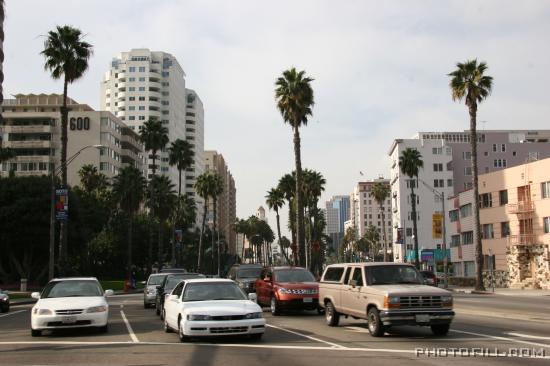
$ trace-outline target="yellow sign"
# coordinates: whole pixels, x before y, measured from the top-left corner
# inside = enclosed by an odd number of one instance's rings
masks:
[[[433,214],[432,219],[432,238],[434,239],[438,239],[442,238],[442,225],[443,215],[441,214]]]

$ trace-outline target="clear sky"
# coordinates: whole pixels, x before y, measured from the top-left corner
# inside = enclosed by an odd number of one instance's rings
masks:
[[[479,120],[486,129],[549,128],[550,104],[548,88],[550,84],[550,1],[413,1],[329,1],[153,0],[7,0],[6,5],[4,83],[5,97],[18,93],[62,93],[62,84],[49,78],[40,55],[45,34],[56,25],[68,24],[81,28],[95,48],[89,71],[82,80],[70,86],[70,97],[95,108],[99,107],[99,83],[112,57],[123,51],[141,47],[175,54],[187,74],[187,86],[197,91],[205,105],[205,148],[217,150],[223,154],[237,183],[237,216],[244,217],[253,214],[259,205],[265,205],[265,192],[277,184],[279,177],[294,168],[291,128],[283,123],[274,103],[274,81],[284,69],[295,66],[312,76],[316,102],[310,123],[302,131],[302,166],[320,171],[328,181],[321,205],[330,195],[349,194],[357,180],[389,175],[388,150],[394,138],[406,138],[421,130],[460,130],[469,128],[466,106],[451,102],[447,75],[458,61],[474,58],[486,61],[494,81],[493,95],[479,108]],[[275,224],[274,215],[270,213],[270,223]]]

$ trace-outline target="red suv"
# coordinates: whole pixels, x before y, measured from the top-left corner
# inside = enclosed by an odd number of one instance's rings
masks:
[[[319,286],[312,273],[304,268],[298,267],[270,267],[263,270],[259,279],[257,279],[255,285],[258,304],[263,305],[270,305],[272,314],[276,316],[280,314],[283,310],[316,310],[320,311],[318,299],[319,297]]]

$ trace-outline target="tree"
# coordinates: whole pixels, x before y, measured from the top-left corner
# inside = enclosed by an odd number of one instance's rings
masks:
[[[156,164],[157,152],[163,149],[169,141],[168,134],[168,129],[161,124],[163,123],[155,118],[149,118],[140,128],[139,134],[140,136],[140,140],[144,145],[146,151],[151,151],[153,164],[152,169],[153,177],[156,173]]]
[[[282,193],[284,198],[287,200],[289,213],[288,216],[289,223],[288,227],[291,232],[291,246],[297,244],[296,226],[295,213],[295,200],[296,184],[295,173],[291,174],[286,174],[280,178],[277,188]],[[294,265],[298,265],[298,261],[296,256],[294,256]]]
[[[218,174],[214,173],[212,175],[212,179],[210,187],[210,195],[213,201],[213,215],[212,238],[212,265],[214,262],[214,248],[215,250],[214,241],[214,232],[221,230],[217,226],[217,208],[218,198],[223,192],[223,182],[221,177]],[[219,242],[218,245],[219,247]]]
[[[324,190],[324,185],[327,183],[322,174],[316,171],[308,169],[304,169],[303,174],[303,180],[302,189],[307,216],[306,229],[307,247],[306,256],[307,260],[306,261],[309,265],[311,270],[313,271],[311,258],[312,256],[312,242],[319,238],[322,234],[322,232],[314,233],[315,225],[313,221],[315,218],[315,211],[318,210],[317,206],[319,198]]]
[[[378,255],[379,259],[379,253],[381,248],[380,241],[380,234],[378,229],[373,225],[369,225],[366,229],[363,237],[358,241],[360,250],[365,252],[369,252],[374,261]]]
[[[96,166],[92,164],[87,164],[82,166],[78,173],[83,190],[89,194],[97,195],[101,192],[105,191],[109,185],[108,179],[105,174],[99,172]]]
[[[203,239],[204,235],[206,219],[208,208],[208,199],[211,194],[213,184],[213,175],[208,171],[198,176],[195,184],[195,188],[197,193],[204,201],[204,208],[201,228],[201,232],[199,242],[198,254],[197,263],[197,272],[200,272],[202,263]]]
[[[399,158],[399,164],[401,172],[409,177],[409,184],[411,191],[411,195],[413,228],[415,257],[415,266],[419,269],[418,237],[417,230],[417,218],[416,207],[417,199],[414,190],[418,177],[419,169],[423,167],[423,162],[421,154],[415,149],[407,147]]]
[[[50,72],[52,78],[56,80],[63,78],[63,103],[60,109],[61,115],[61,163],[62,183],[63,187],[67,187],[67,169],[68,117],[67,99],[68,89],[68,85],[81,78],[88,68],[88,63],[93,51],[93,46],[83,40],[84,36],[80,30],[70,26],[67,25],[63,26],[57,26],[55,30],[49,31],[44,44],[44,48],[41,53],[45,59],[44,69]],[[68,226],[66,221],[61,221],[60,226],[60,237],[61,249],[59,254],[62,273],[67,257],[67,230]]]
[[[351,226],[346,229],[341,245],[340,244],[339,253],[340,257],[343,262],[347,262],[351,260],[351,255],[354,249],[355,244],[357,240],[357,231],[355,227]]]
[[[374,185],[369,195],[377,202],[379,206],[379,210],[381,214],[382,225],[383,237],[383,248],[384,246],[383,261],[386,262],[387,260],[387,236],[385,222],[386,224],[385,216],[384,203],[390,196],[390,189],[389,185],[381,182],[374,183]]]
[[[276,214],[277,228],[277,232],[279,245],[287,263],[290,264],[287,254],[283,249],[281,242],[280,217],[279,213],[279,209],[284,205],[284,198],[283,193],[280,189],[276,188],[272,188],[272,189],[268,191],[266,197],[265,195],[267,205],[270,210],[274,210]]]
[[[147,204],[155,218],[158,220],[158,269],[161,270],[164,262],[163,239],[163,229],[174,208],[177,196],[174,187],[167,176],[159,176],[153,175],[153,176],[149,183],[150,187],[148,190]]]
[[[196,219],[196,204],[194,199],[191,195],[186,194],[182,195],[179,195],[176,201],[175,208],[173,212],[172,223],[173,221],[173,229],[177,228],[181,229],[183,233],[191,228]],[[172,266],[176,266],[176,253],[175,247],[176,241],[175,238],[172,242]]]
[[[277,106],[282,116],[285,123],[289,123],[294,132],[294,147],[296,174],[295,196],[296,202],[296,219],[297,239],[299,251],[299,259],[300,265],[304,265],[306,260],[305,243],[304,214],[304,204],[301,191],[302,181],[301,155],[300,146],[300,138],[299,127],[307,125],[308,120],[308,116],[312,115],[312,108],[314,104],[314,95],[311,83],[314,79],[305,76],[305,71],[298,72],[294,67],[283,72],[282,76],[278,78],[275,84],[276,86],[275,95],[277,102]]]
[[[237,218],[234,224],[234,229],[236,233],[241,234],[242,234],[242,239],[241,258],[241,263],[242,263],[245,257],[245,239],[247,235],[248,231],[248,227],[247,222],[246,220]]]
[[[127,278],[130,279],[132,274],[132,253],[133,223],[135,214],[139,211],[140,207],[145,195],[146,182],[139,169],[132,166],[126,166],[121,169],[118,175],[114,177],[113,184],[113,193],[114,199],[118,207],[127,215],[128,223],[128,231],[127,262]]]
[[[185,140],[178,139],[173,142],[169,148],[169,165],[177,167],[179,175],[178,186],[178,195],[181,195],[182,175],[182,171],[186,170],[192,166],[194,162],[194,153],[191,144]]]
[[[481,228],[479,214],[478,164],[477,163],[477,134],[476,130],[477,120],[477,112],[478,104],[485,100],[490,94],[492,90],[493,77],[484,74],[488,68],[486,62],[479,62],[476,59],[456,64],[457,69],[447,75],[451,78],[449,84],[451,91],[453,101],[460,101],[465,100],[465,104],[468,108],[470,119],[470,133],[471,155],[474,195],[474,217],[476,241],[475,251],[476,261],[476,290],[484,291],[484,287],[482,275],[483,265],[483,258],[481,234]]]

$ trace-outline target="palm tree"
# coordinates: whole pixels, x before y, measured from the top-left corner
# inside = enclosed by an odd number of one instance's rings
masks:
[[[379,206],[379,210],[381,214],[382,225],[384,250],[383,257],[383,261],[386,262],[387,260],[387,236],[385,223],[386,223],[385,217],[385,213],[383,204],[390,196],[390,189],[389,185],[381,182],[374,183],[374,185],[369,195],[377,202]]]
[[[139,210],[145,195],[146,182],[139,169],[132,166],[126,166],[121,169],[118,174],[113,180],[113,193],[114,199],[120,209],[127,215],[128,221],[128,233],[127,264],[128,278],[130,278],[132,273],[132,257],[133,223],[135,215]]]
[[[482,275],[483,265],[483,258],[479,212],[478,168],[477,163],[477,134],[476,129],[478,104],[485,100],[491,94],[493,78],[487,75],[484,75],[488,68],[486,62],[479,62],[476,59],[456,64],[457,69],[447,75],[451,78],[449,85],[451,89],[453,101],[464,99],[469,112],[470,120],[470,132],[471,156],[473,180],[474,196],[474,216],[476,239],[475,254],[476,252],[476,290],[484,290]]]
[[[217,208],[218,198],[223,192],[223,182],[221,177],[217,174],[213,172],[212,178],[210,195],[213,201],[213,215],[212,238],[212,244],[211,248],[212,262],[212,268],[214,268],[213,263],[214,265],[214,234],[216,231],[219,232],[219,228],[217,226]]]
[[[423,167],[423,162],[421,154],[415,149],[407,147],[399,158],[399,164],[401,172],[409,177],[410,188],[411,190],[412,213],[415,257],[415,266],[419,269],[418,237],[417,230],[416,196],[414,192],[415,185],[417,181],[419,169]]]
[[[326,181],[322,175],[322,174],[316,171],[308,169],[304,169],[303,174],[303,182],[302,187],[305,206],[307,209],[307,228],[306,232],[307,242],[306,261],[311,267],[312,243],[315,238],[313,219],[315,215],[313,214],[317,209],[318,200],[325,188]]]
[[[241,263],[243,262],[244,258],[245,250],[244,249],[245,242],[245,238],[247,234],[248,229],[246,220],[237,218],[234,224],[234,228],[235,232],[242,235],[243,241],[242,239],[241,258]]]
[[[106,175],[98,171],[97,167],[92,164],[87,164],[82,166],[78,173],[82,187],[84,191],[90,194],[97,194],[103,191],[107,188],[109,184],[108,179]]]
[[[201,234],[199,240],[197,272],[200,273],[202,261],[203,239],[205,227],[206,218],[208,207],[208,199],[212,190],[213,180],[213,175],[208,171],[198,176],[195,185],[195,189],[197,193],[204,201],[204,206],[202,222],[201,229]]]
[[[168,134],[168,129],[161,124],[163,123],[155,118],[149,118],[140,128],[140,141],[144,144],[145,150],[152,152],[152,161],[153,159],[152,171],[153,177],[156,173],[156,164],[157,152],[163,149],[169,141]]]
[[[196,204],[194,198],[188,194],[178,195],[172,217],[173,227],[175,236],[175,231],[176,227],[180,228],[184,232],[189,228],[190,228],[195,221],[196,217]],[[176,242],[175,237],[172,241],[172,267],[176,266]]]
[[[45,59],[44,67],[46,71],[50,71],[52,78],[57,80],[63,78],[63,103],[60,109],[61,115],[61,161],[62,183],[64,187],[67,187],[67,153],[68,133],[67,129],[68,125],[68,112],[67,103],[68,85],[81,78],[88,68],[88,63],[90,58],[93,53],[93,46],[83,40],[84,36],[80,30],[70,26],[67,25],[63,26],[57,26],[55,30],[49,31],[44,44],[44,48],[41,53]],[[60,221],[60,255],[61,271],[64,272],[65,263],[67,258],[67,221]]]
[[[182,175],[182,171],[186,170],[192,166],[194,162],[194,153],[191,144],[185,140],[178,139],[173,142],[169,148],[169,165],[177,167],[179,173],[178,190],[178,195],[181,195]]]
[[[291,232],[291,241],[290,248],[297,243],[296,228],[296,220],[292,219],[295,217],[295,193],[296,181],[294,172],[291,174],[286,174],[280,178],[277,189],[282,192],[283,196],[287,201],[289,213],[288,216],[289,224],[288,226]],[[294,257],[294,264],[297,265],[297,259],[298,258]]]
[[[177,196],[175,192],[174,185],[167,176],[159,176],[153,175],[153,176],[149,183],[150,187],[148,191],[147,203],[152,213],[159,220],[158,235],[158,269],[161,270],[164,262],[163,237],[163,227],[173,211]]]
[[[279,245],[287,263],[290,264],[289,260],[286,253],[283,249],[281,245],[281,240],[280,219],[279,210],[284,204],[284,198],[283,193],[280,189],[276,188],[272,188],[272,189],[268,191],[266,197],[265,195],[267,205],[270,210],[274,210],[276,214],[277,230]]]
[[[294,133],[294,145],[296,176],[295,194],[296,204],[296,229],[300,264],[304,265],[306,260],[305,243],[304,216],[304,209],[301,189],[302,183],[301,153],[300,148],[300,137],[299,128],[303,125],[307,125],[308,120],[308,116],[312,115],[312,108],[314,104],[314,99],[313,90],[310,83],[315,79],[305,76],[305,71],[297,72],[295,68],[292,68],[283,72],[282,76],[278,78],[275,84],[276,86],[275,95],[277,102],[277,106],[283,118],[284,122],[290,124]]]

